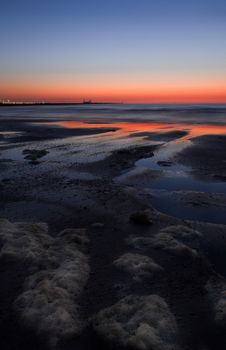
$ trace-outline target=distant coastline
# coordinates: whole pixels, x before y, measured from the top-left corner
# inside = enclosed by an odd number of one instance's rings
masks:
[[[122,102],[82,102],[20,102],[4,103],[0,102],[0,107],[13,106],[46,106],[63,105],[61,106],[68,105],[104,105],[109,104],[107,105],[112,105],[125,104]]]

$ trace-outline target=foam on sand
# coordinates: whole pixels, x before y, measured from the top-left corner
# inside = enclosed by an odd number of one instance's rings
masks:
[[[168,252],[172,254],[181,255],[189,255],[194,257],[197,256],[199,247],[199,242],[202,236],[201,233],[187,226],[181,225],[177,225],[173,226],[168,226],[159,231],[158,233],[153,236],[131,236],[127,239],[127,243],[131,246],[136,249],[143,250],[148,250],[151,248],[161,249]]]
[[[226,329],[226,281],[222,280],[218,280],[210,279],[206,285],[206,289],[212,302],[215,319],[215,322],[220,326]]]
[[[156,295],[140,296],[135,296],[131,295],[126,297],[110,307],[100,311],[94,320],[93,325],[96,332],[105,340],[109,342],[116,347],[119,346],[127,347],[139,350],[167,350],[178,349],[177,344],[177,326],[175,318],[164,299]]]
[[[118,268],[132,275],[133,278],[138,281],[142,279],[143,277],[152,275],[152,274],[163,271],[163,268],[156,263],[155,263],[153,259],[147,256],[139,254],[129,253],[125,253],[116,260],[114,261],[114,265]]]
[[[153,238],[151,242],[152,247],[162,249],[171,253],[181,255],[190,255],[194,257],[197,256],[198,240],[202,237],[201,233],[186,226],[180,225],[170,226],[164,228],[155,236]]]
[[[44,224],[12,223],[6,220],[0,220],[0,242],[2,246],[0,256],[6,255],[10,258],[27,261],[29,265],[29,274],[25,281],[23,293],[16,298],[15,303],[15,307],[24,325],[36,331],[38,335],[45,337],[48,342],[51,346],[55,346],[60,339],[80,333],[84,325],[81,321],[79,313],[79,298],[88,279],[89,275],[89,259],[85,253],[87,248],[88,240],[84,229],[67,229],[60,233],[56,238],[52,238],[48,233],[48,227]]]

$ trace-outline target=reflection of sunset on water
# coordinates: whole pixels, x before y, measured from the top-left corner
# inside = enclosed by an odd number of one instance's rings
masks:
[[[174,123],[161,123],[139,122],[127,122],[105,123],[96,123],[98,124],[90,123],[86,123],[79,121],[64,121],[60,122],[52,122],[47,124],[56,125],[66,128],[107,128],[111,127],[120,129],[115,132],[118,134],[126,136],[135,133],[144,132],[151,133],[155,132],[158,133],[163,134],[170,131],[183,130],[189,134],[180,138],[184,140],[204,135],[211,135],[226,134],[226,125],[202,124],[196,124]],[[103,133],[100,137],[104,137]],[[140,137],[145,137],[144,135]]]

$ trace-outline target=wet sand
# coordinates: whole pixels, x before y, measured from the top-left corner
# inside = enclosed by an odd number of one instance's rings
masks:
[[[177,160],[181,163],[187,165],[192,166],[194,173],[200,174],[217,178],[224,180],[226,180],[226,147],[225,149],[226,135],[204,135],[199,137],[193,138],[191,146],[185,149],[177,155]]]
[[[132,137],[143,136],[148,140],[157,141],[162,141],[166,142],[174,140],[178,138],[180,138],[187,135],[188,134],[186,131],[174,130],[175,131],[155,132],[157,133],[151,132],[145,132],[135,133],[131,135]]]
[[[1,129],[2,135],[0,135],[0,140],[4,138],[5,133],[5,137],[10,136],[10,142],[27,142],[47,140],[69,137],[76,136],[89,135],[101,133],[111,132],[117,130],[117,128],[106,128],[108,127],[100,128],[81,128],[60,128],[54,125],[49,123],[45,120],[41,119],[37,120],[33,124],[30,119],[30,121],[17,119],[18,120],[7,120],[1,121]],[[10,130],[10,134],[6,133]]]
[[[215,192],[208,194],[200,189],[189,191],[180,186],[176,176],[186,176],[203,181],[219,181],[224,189],[225,136],[203,136],[192,138],[184,125],[182,132],[176,124],[174,130],[162,129],[164,125],[153,127],[151,123],[147,124],[148,131],[139,128],[138,124],[120,125],[108,122],[108,128],[98,123],[81,128],[71,128],[46,124],[31,125],[32,120],[0,122],[1,131],[7,132],[24,132],[23,136],[10,134],[1,138],[0,163],[1,177],[0,186],[1,198],[0,217],[9,220],[10,224],[2,223],[0,230],[1,328],[0,347],[5,350],[48,349],[134,349],[158,349],[213,350],[226,347],[225,327],[226,259],[226,226],[220,223],[203,222],[169,215],[153,208],[154,181],[161,181],[174,177],[181,191],[172,190],[178,201],[194,206],[196,211],[199,206],[225,208],[225,194]],[[42,229],[38,226],[15,226],[16,222],[47,223],[48,229]],[[84,229],[84,235],[77,232],[61,232],[69,228]],[[136,309],[143,309],[140,315]],[[41,325],[45,321],[45,330]]]

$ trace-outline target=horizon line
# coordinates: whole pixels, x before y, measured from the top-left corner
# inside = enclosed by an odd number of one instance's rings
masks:
[[[145,101],[146,102],[139,101],[141,102],[121,101],[68,101],[53,101],[49,100],[45,101],[38,101],[40,100],[34,101],[12,101],[8,99],[0,99],[0,106],[5,106],[34,105],[85,105],[106,104],[121,104],[128,105],[133,104],[140,105],[138,104],[147,105],[165,105],[163,104],[170,105],[175,105],[175,104],[179,105],[183,104],[192,105],[206,104],[213,105],[226,104],[226,100],[224,101],[170,101],[165,101],[157,102],[149,101],[151,102]]]

